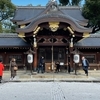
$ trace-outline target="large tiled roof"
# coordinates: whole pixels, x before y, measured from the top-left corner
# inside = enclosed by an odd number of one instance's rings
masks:
[[[92,34],[89,36],[90,37],[84,38],[76,43],[74,45],[78,47],[84,47],[82,48],[86,47],[88,48],[89,47],[99,47],[100,49],[100,34]]]
[[[25,46],[26,47],[31,45],[22,39],[23,38],[18,37],[18,35],[14,33],[0,33],[0,47],[10,47],[14,46],[17,47],[15,46],[23,47]],[[98,47],[96,48],[100,47],[100,34],[91,34],[89,37],[85,38],[84,38],[73,45],[77,47],[83,47],[81,48],[87,47],[85,48],[92,47]]]
[[[47,10],[48,13],[49,8],[48,10],[47,6],[18,6],[16,12],[15,13],[15,17],[11,20],[16,21],[26,21],[32,19],[33,19],[38,16],[41,16],[43,13],[44,12]],[[78,6],[62,6],[64,7],[60,6],[58,7],[59,11],[61,11],[63,14],[68,16],[68,15],[76,20],[83,21],[83,22],[87,22],[87,20],[82,16],[82,12],[80,7]]]
[[[67,7],[60,7],[62,12],[66,15],[68,15],[73,18],[80,21],[88,21],[82,16],[82,12],[80,7],[78,6],[71,6]]]
[[[19,33],[20,32],[28,33],[33,31],[36,27],[37,26],[42,23],[45,23],[49,21],[52,22],[60,22],[69,23],[71,26],[75,31],[83,33],[84,32],[90,33],[92,32],[92,28],[85,28],[84,26],[88,25],[87,24],[87,20],[82,16],[82,12],[80,7],[78,6],[58,6],[57,2],[55,1],[51,1],[47,4],[49,5],[43,6],[25,6],[17,7],[17,10],[16,10],[14,18],[13,17],[12,21],[17,23],[17,25],[28,25],[23,28],[17,28],[16,31],[17,32]]]
[[[42,8],[36,7],[17,7],[17,9],[15,13],[15,17],[12,19],[17,21],[21,21],[25,20],[23,21],[28,20],[34,18],[40,14],[40,13],[44,11],[44,6],[43,8],[41,7]]]
[[[14,33],[0,33],[0,47],[10,47],[15,46],[16,47],[17,46],[21,47],[24,46],[22,47],[30,46],[30,44],[24,41],[22,38],[18,37],[18,35]]]

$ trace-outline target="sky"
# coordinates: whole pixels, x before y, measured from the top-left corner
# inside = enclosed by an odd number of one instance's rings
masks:
[[[30,4],[32,4],[34,6],[40,5],[45,6],[47,4],[49,0],[11,0],[12,3],[17,6],[26,6]],[[57,0],[57,1],[58,1],[59,0]]]

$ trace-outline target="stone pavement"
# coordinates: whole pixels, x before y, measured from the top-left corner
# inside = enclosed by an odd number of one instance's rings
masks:
[[[68,72],[62,72],[56,73],[52,72],[48,73],[33,73],[33,75],[31,75],[31,74],[28,70],[27,72],[25,71],[17,71],[17,75],[14,80],[10,80],[10,71],[4,71],[3,79],[2,82],[50,82],[55,81],[60,82],[58,81],[63,82],[100,82],[100,70],[89,70],[89,74],[90,75],[86,76],[83,70],[78,70],[77,73],[77,75],[75,75],[75,72],[71,72],[69,75]]]

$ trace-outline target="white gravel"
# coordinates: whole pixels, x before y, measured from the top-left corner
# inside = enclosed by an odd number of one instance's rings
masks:
[[[100,100],[100,83],[86,83],[70,82],[10,82],[8,83],[0,84],[0,100]]]

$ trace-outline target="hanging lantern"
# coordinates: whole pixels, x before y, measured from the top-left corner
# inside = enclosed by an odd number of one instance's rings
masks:
[[[33,55],[32,54],[28,54],[27,57],[27,59],[28,63],[32,63],[33,61]]]
[[[79,54],[75,54],[74,57],[74,61],[75,63],[79,63],[80,58]]]

